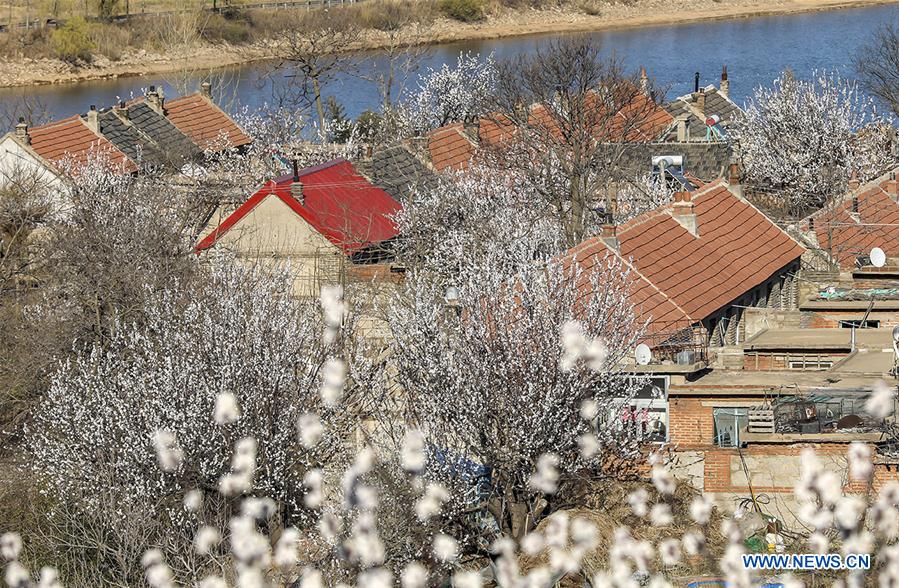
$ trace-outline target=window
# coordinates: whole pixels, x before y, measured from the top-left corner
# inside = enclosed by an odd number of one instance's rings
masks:
[[[843,328],[880,328],[880,320],[842,320],[839,325]]]
[[[721,447],[740,447],[740,432],[748,426],[748,408],[729,408],[713,408],[714,430],[715,444]]]
[[[667,393],[669,381],[668,376],[646,377],[641,387],[635,391],[634,397],[629,399],[621,399],[621,404],[614,403],[618,408],[613,408],[612,418],[620,419],[623,431],[626,436],[646,442],[666,442],[668,438],[668,412],[669,406]]]
[[[788,364],[789,369],[794,370],[803,370],[812,371],[825,370],[831,368],[833,364],[833,361],[815,360],[803,360],[791,360]]]

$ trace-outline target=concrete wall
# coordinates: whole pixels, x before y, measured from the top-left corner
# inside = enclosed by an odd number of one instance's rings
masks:
[[[51,168],[46,165],[43,160],[36,156],[28,149],[22,146],[10,133],[0,138],[0,188],[24,174],[55,190],[62,192],[66,192],[66,185]]]
[[[299,296],[317,296],[321,283],[338,283],[342,280],[343,264],[348,263],[342,252],[275,195],[268,195],[257,206],[220,237],[215,247],[224,247],[249,261],[289,268],[295,276],[294,293]],[[224,220],[227,211],[223,210],[214,214],[203,234],[208,234]]]

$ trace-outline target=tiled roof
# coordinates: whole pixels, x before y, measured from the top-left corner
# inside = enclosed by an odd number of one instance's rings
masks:
[[[165,150],[166,157],[175,164],[195,159],[201,155],[201,149],[194,143],[164,116],[159,113],[143,100],[128,106],[126,111],[129,121],[157,144]]]
[[[678,155],[683,157],[685,173],[693,177],[707,182],[721,177],[729,162],[731,154],[730,144],[723,142],[697,142],[693,143],[675,142],[627,143],[623,148],[618,164],[619,171],[629,177],[644,175],[652,172],[652,157],[667,155]]]
[[[628,296],[639,324],[648,323],[645,335],[646,343],[660,343],[696,323],[680,306],[650,282],[628,260],[620,260],[631,272]],[[566,266],[574,260],[582,271],[578,285],[583,297],[593,295],[593,284],[589,276],[596,271],[607,272],[612,271],[616,254],[601,238],[595,237],[587,240],[569,251],[562,257],[562,261]]]
[[[809,227],[809,220],[814,218],[814,229],[818,247],[829,253],[834,260],[843,268],[847,269],[853,267],[858,256],[867,255],[873,247],[879,247],[890,257],[899,257],[899,204],[894,196],[887,191],[892,181],[888,174],[846,195],[838,204],[828,206],[804,219],[800,226],[807,232]],[[858,200],[858,214],[853,213],[853,197]]]
[[[471,140],[465,136],[463,123],[455,123],[431,131],[428,135],[428,151],[432,164],[436,170],[441,172],[448,169],[456,171],[466,168],[475,151],[475,147]]]
[[[213,103],[198,92],[165,102],[166,117],[183,133],[189,137],[203,149],[218,147],[219,142],[223,137],[227,142],[229,147],[237,147],[248,144],[252,141],[237,125],[233,120]]]
[[[144,137],[139,130],[121,120],[117,114],[110,110],[98,114],[100,133],[133,161],[144,166],[163,166],[166,162],[165,155],[154,142]]]
[[[729,190],[727,184],[719,180],[692,194],[698,236],[694,235],[672,216],[670,206],[639,216],[618,229],[621,256],[630,259],[643,276],[673,300],[693,318],[699,320],[706,318],[760,284],[801,256],[805,249],[774,224],[761,212]]]
[[[414,190],[434,188],[439,181],[436,175],[402,145],[397,145],[373,151],[371,157],[356,163],[357,169],[367,177],[377,186],[384,190],[400,203],[406,202]]]
[[[105,155],[113,165],[121,165],[123,170],[128,173],[137,171],[137,166],[121,151],[106,139],[94,132],[79,116],[74,116],[63,120],[29,129],[30,146],[40,156],[53,163],[60,163],[67,160],[77,165],[86,163],[90,154],[95,153]]]
[[[478,148],[500,147],[516,134],[516,126],[502,113],[492,113],[482,117],[473,125],[477,128],[471,132],[477,139],[477,145],[468,135],[463,123],[454,123],[429,132],[427,148],[432,164],[437,171],[465,169]],[[612,116],[607,116],[602,112],[605,106],[594,91],[584,99],[588,109],[595,105],[595,114],[585,115],[595,127],[591,131],[597,140],[603,142],[642,142],[656,140],[673,122],[673,118],[665,109],[655,104],[650,98],[639,92],[627,98],[631,101]],[[527,125],[537,132],[550,137],[560,137],[564,135],[559,122],[540,104],[530,106]]]
[[[276,196],[317,231],[348,255],[358,252],[373,244],[389,240],[398,235],[398,230],[392,218],[402,207],[385,191],[371,184],[355,170],[351,163],[341,158],[328,163],[300,170],[299,176],[303,186],[303,197],[301,202],[291,194],[292,175],[283,176],[266,184],[197,245],[197,251],[208,248],[267,197]]]
[[[693,93],[682,96],[665,105],[665,110],[675,119],[680,115],[686,112],[689,116],[687,121],[690,136],[693,140],[702,138],[706,135],[707,129],[705,118],[711,115],[718,115],[722,124],[726,126],[742,111],[736,104],[726,97],[713,85],[705,86],[705,107],[701,115],[696,105]],[[676,137],[676,129],[672,129],[665,138],[670,140]]]

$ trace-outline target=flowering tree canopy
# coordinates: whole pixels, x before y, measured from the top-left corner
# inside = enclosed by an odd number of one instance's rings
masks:
[[[404,99],[403,114],[412,130],[422,132],[454,122],[470,122],[486,112],[489,102],[489,98],[494,89],[496,72],[495,65],[492,54],[481,60],[480,55],[460,54],[455,68],[449,68],[446,63],[438,70],[431,69],[420,78],[418,87],[414,93]]]
[[[787,71],[769,88],[759,87],[742,116],[733,122],[728,131],[743,165],[746,181],[763,192],[769,191],[786,212],[800,215],[820,206],[835,194],[843,193],[854,171],[862,182],[881,173],[891,160],[889,145],[892,135],[892,127],[885,118],[877,113],[872,100],[861,95],[854,83],[832,75],[821,74],[808,81],[797,79]]]

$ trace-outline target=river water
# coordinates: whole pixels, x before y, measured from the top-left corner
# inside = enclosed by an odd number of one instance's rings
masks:
[[[722,64],[727,64],[732,98],[742,104],[758,85],[767,85],[787,67],[799,77],[810,77],[814,71],[836,71],[848,76],[853,76],[852,59],[880,25],[899,18],[899,5],[883,6],[782,16],[775,16],[607,31],[592,33],[602,44],[604,51],[615,53],[631,67],[645,66],[652,77],[674,97],[692,91],[694,72],[700,72],[703,84],[718,82]],[[150,84],[163,85],[169,97],[176,93],[161,75],[22,89],[0,89],[0,100],[18,100],[26,93],[39,98],[55,118],[86,112],[90,105],[108,106],[137,94]],[[227,70],[225,78],[235,85],[230,104],[240,104],[255,108],[272,102],[286,79],[284,73],[269,74],[271,67],[257,63]],[[498,59],[531,50],[547,36],[534,36],[484,41],[463,42],[434,46],[422,62],[422,70],[454,62],[461,51],[486,55],[493,52]],[[358,76],[343,75],[327,86],[326,93],[338,97],[351,117],[378,105],[378,93],[374,85]],[[361,58],[360,70],[367,74],[385,65],[376,52]]]

